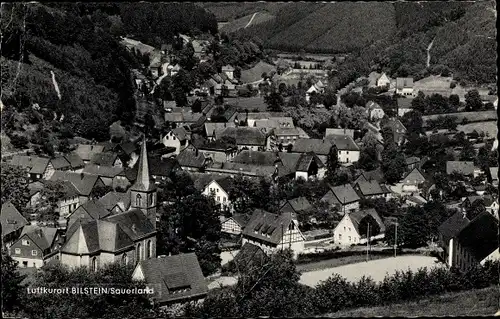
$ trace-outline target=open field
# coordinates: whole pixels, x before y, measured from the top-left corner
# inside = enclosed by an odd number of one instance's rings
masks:
[[[230,22],[221,27],[219,31],[221,32],[228,33],[234,32],[240,29],[245,28],[259,24],[270,20],[274,18],[274,16],[264,11],[256,12]]]
[[[456,123],[461,123],[465,117],[469,122],[478,122],[497,121],[497,111],[479,111],[477,112],[469,112],[449,113],[443,114],[429,115],[421,116],[425,126],[426,121],[431,120],[435,120],[440,117],[456,117]]]
[[[335,318],[340,317],[418,317],[423,316],[427,317],[444,316],[490,316],[496,313],[500,308],[500,291],[499,287],[490,287],[484,289],[453,293],[437,296],[427,299],[414,302],[395,304],[386,306],[354,309],[341,311],[332,314],[322,315],[321,317]]]
[[[366,261],[366,255],[353,255],[353,256],[334,258],[305,264],[301,264],[297,265],[297,269],[302,272],[307,272],[314,271],[347,265],[364,262]],[[382,259],[387,258],[394,258],[390,256],[378,255],[371,255],[369,261]]]
[[[497,122],[495,121],[489,121],[487,122],[483,122],[471,123],[464,125],[458,125],[457,128],[458,131],[462,131],[467,134],[471,133],[475,130],[479,133],[483,132],[486,134],[487,132],[489,136],[492,137],[496,136],[498,131]]]
[[[401,256],[394,258],[387,258],[369,261],[316,271],[312,271],[303,273],[300,279],[300,283],[313,287],[332,276],[334,274],[338,274],[349,281],[356,282],[364,276],[369,276],[375,281],[382,281],[388,273],[390,275],[397,271],[416,270],[425,267],[429,268],[439,266],[436,262],[438,260],[434,257],[422,256],[415,256]]]

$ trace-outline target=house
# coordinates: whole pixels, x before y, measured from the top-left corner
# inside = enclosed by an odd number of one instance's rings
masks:
[[[346,184],[338,186],[333,186],[329,185],[329,189],[325,195],[320,199],[328,204],[332,207],[336,207],[341,215],[347,212],[354,211],[359,209],[359,203],[361,198],[350,184]]]
[[[499,219],[499,208],[500,210],[499,202],[498,198],[495,198],[491,196],[487,196],[489,197],[484,198],[484,203],[486,211],[493,215],[494,216],[498,219]]]
[[[233,181],[233,179],[229,177],[216,180],[212,180],[204,189],[202,193],[207,196],[211,196],[214,198],[215,202],[219,206],[222,211],[232,211],[233,207],[229,198],[229,196]]]
[[[102,197],[98,200],[99,204],[106,210],[113,213],[119,213],[124,212],[129,210],[131,204],[130,195],[130,190],[124,193],[120,192],[112,191]]]
[[[205,298],[208,292],[208,287],[195,253],[181,254],[142,260],[138,263],[133,272],[132,277],[135,280],[140,280],[145,282],[149,286],[154,287],[154,293],[152,297],[155,304],[161,307],[166,306],[171,306],[175,304],[183,304],[190,301],[196,301]]]
[[[225,136],[229,137],[233,137],[236,141],[236,143],[238,150],[247,149],[255,151],[263,150],[267,149],[267,142],[268,140],[266,134],[261,131],[260,129],[251,127],[228,127],[223,131],[222,131],[219,138],[221,138]]]
[[[163,144],[167,147],[171,147],[175,148],[175,155],[178,155],[184,148],[188,146],[191,136],[191,132],[184,126],[178,127],[172,130],[165,135],[162,139]]]
[[[176,158],[177,161],[183,170],[192,171],[201,171],[205,168],[207,161],[206,156],[195,147],[192,145],[190,145],[183,150],[182,150]]]
[[[256,122],[260,120],[263,121],[276,120],[280,123],[286,124],[287,123],[293,125],[293,119],[290,123],[290,118],[285,116],[285,113],[281,112],[238,112],[237,117],[238,119],[242,119],[246,122],[248,127],[256,127]],[[242,98],[238,100],[237,106],[239,110],[245,109],[249,110],[253,109],[256,105],[260,105],[261,103],[266,107],[264,100],[258,97],[253,98]]]
[[[475,170],[474,162],[460,161],[447,161],[446,164],[446,173],[449,175],[455,173],[462,174],[460,175],[473,176],[474,174],[474,168]]]
[[[78,173],[82,172],[85,164],[81,158],[75,153],[71,153],[53,158],[50,161],[54,170],[58,170],[69,171]]]
[[[230,127],[236,127],[234,121],[229,121],[231,122],[218,123],[210,122],[206,122],[204,125],[204,129],[205,137],[206,135],[208,141],[212,141],[217,139],[218,136],[223,132],[225,128]]]
[[[49,255],[54,252],[59,248],[58,243],[60,236],[58,229],[54,227],[42,227],[31,225],[23,228],[23,230],[18,240],[13,243],[11,247],[9,247],[9,253],[12,258],[19,263],[20,267],[25,268],[29,267],[40,268],[44,265],[44,261],[47,257]]]
[[[93,155],[90,161],[90,164],[92,164],[100,166],[109,166],[123,168],[123,164],[119,157],[117,153],[113,152],[104,152],[102,153],[97,153]]]
[[[412,96],[414,95],[414,91],[413,78],[405,78],[400,77],[396,78],[396,94],[402,95],[405,96]]]
[[[401,207],[404,208],[412,207],[421,206],[427,203],[427,200],[421,196],[417,195],[413,196],[410,196],[406,197],[403,199],[404,201]]]
[[[297,139],[295,142],[291,151],[291,153],[308,153],[312,152],[316,154],[323,163],[326,163],[328,155],[333,145],[331,142],[326,139]]]
[[[449,267],[455,267],[463,271],[467,271],[471,266],[482,264],[492,256],[498,255],[498,220],[488,212],[481,213],[475,217],[469,216],[463,212],[457,212],[438,227],[440,243],[443,249],[443,257]]]
[[[417,167],[420,168],[422,163],[422,161],[419,157],[411,156],[412,157],[407,157],[405,160],[406,165],[406,169],[410,171]]]
[[[2,243],[8,247],[15,241],[18,239],[22,232],[24,227],[30,223],[26,219],[17,209],[10,201],[6,201],[1,207],[0,218],[2,233]]]
[[[390,119],[385,123],[384,127],[389,127],[392,129],[395,143],[400,146],[404,143],[407,130],[404,125],[403,125],[399,119]]]
[[[313,210],[314,209],[313,207],[308,200],[304,197],[297,197],[297,198],[286,200],[280,208],[280,212],[285,213],[291,213],[297,216],[302,213],[309,212]]]
[[[206,57],[206,49],[209,44],[209,42],[205,40],[200,40],[196,39],[191,42],[194,50],[194,56],[200,59],[205,59]]]
[[[360,181],[356,183],[353,187],[358,193],[362,197],[366,199],[385,198],[390,200],[392,192],[384,185],[380,185],[375,179],[370,181]]]
[[[203,154],[209,161],[213,162],[222,163],[232,161],[238,152],[238,148],[220,140],[216,140],[198,147],[199,152],[203,153]]]
[[[234,127],[239,125],[237,108],[232,105],[227,105],[223,106],[219,106],[211,108],[207,113],[206,117],[208,121],[215,121],[217,118],[217,122],[226,123],[232,123],[235,125],[226,125],[226,127]]]
[[[230,65],[226,65],[222,67],[222,73],[224,73],[229,79],[233,80],[234,78],[234,73],[235,69]]]
[[[358,183],[360,181],[369,181],[374,180],[381,184],[385,182],[385,179],[383,171],[379,168],[377,168],[377,169],[369,171],[361,170],[361,173],[356,179],[353,183],[354,184]]]
[[[289,144],[293,145],[297,139],[302,138],[301,134],[303,130],[299,128],[292,127],[290,128],[277,128],[273,129],[271,137],[272,139],[271,144],[271,148],[275,149],[280,147],[286,148]]]
[[[196,125],[194,126],[203,125],[206,119],[202,113],[193,113],[190,111],[184,111],[182,112],[165,112],[165,122],[175,123],[175,127],[180,127],[186,125]]]
[[[115,152],[117,152],[119,157],[124,165],[127,165],[128,167],[132,167],[137,161],[139,157],[139,149],[137,143],[132,141],[128,141],[117,145],[114,149]]]
[[[397,112],[399,117],[403,117],[406,113],[413,111],[413,108],[412,104],[413,98],[397,98],[397,107],[398,111]]]
[[[315,94],[320,94],[324,93],[325,87],[323,83],[319,80],[319,81],[312,85],[311,86],[306,92],[306,100],[309,104],[310,100],[310,97]]]
[[[97,187],[101,187],[105,185],[100,177],[96,175],[81,173],[76,173],[64,171],[55,171],[49,181],[68,181],[74,186],[78,193],[79,199],[79,204],[82,204],[90,199],[92,190]]]
[[[359,161],[360,152],[360,148],[357,146],[352,137],[344,135],[329,135],[325,137],[325,140],[329,141],[331,144],[336,146],[338,153],[338,159],[340,163],[353,163]]]
[[[295,257],[304,251],[304,244],[305,238],[299,229],[298,221],[292,213],[287,213],[273,214],[256,208],[250,219],[244,228],[242,238],[242,244],[249,243],[259,247],[268,254],[278,250],[288,248],[292,250]]]
[[[354,129],[338,128],[326,128],[324,137],[331,135],[335,135],[348,136],[354,139],[354,134],[355,130]]]
[[[242,232],[247,223],[249,218],[244,214],[233,214],[232,216],[228,217],[220,216],[221,222],[221,231],[225,233],[236,235],[240,235]]]
[[[342,246],[358,245],[384,238],[386,228],[380,216],[374,208],[370,209],[346,213],[342,219],[333,231],[335,244],[336,243]]]
[[[390,85],[390,78],[384,73],[381,74],[377,72],[371,72],[368,77],[369,84],[367,86],[371,88],[382,87]]]
[[[156,206],[157,195],[156,188],[150,177],[146,145],[143,140],[139,162],[139,166],[136,180],[130,189],[130,210],[121,213],[113,214],[105,209],[102,203],[94,201],[74,212],[69,218],[75,222],[70,222],[65,241],[59,251],[58,257],[61,263],[71,268],[85,265],[94,271],[109,263],[134,264],[145,259],[156,258],[156,223],[157,219]]]
[[[426,178],[423,172],[417,167],[413,169],[403,178],[402,183],[402,189],[403,193],[408,193],[412,194],[414,193],[418,193],[422,190],[423,186],[422,184],[426,182]]]
[[[379,87],[389,86],[391,81],[389,77],[385,74],[387,73],[382,73],[378,79],[376,81],[376,86]]]
[[[326,167],[316,154],[313,151],[308,153],[302,153],[299,157],[296,165],[294,170],[295,172],[295,179],[301,178],[305,180],[312,178],[323,179],[326,173]]]
[[[107,186],[113,186],[113,182],[114,180],[119,174],[123,172],[123,168],[119,167],[111,166],[104,166],[89,164],[87,164],[84,169],[82,173],[87,174],[99,176],[103,183]]]
[[[266,166],[227,162],[223,163],[214,163],[209,167],[207,167],[205,171],[216,174],[221,174],[232,177],[238,176],[251,177],[278,178],[278,168],[274,166]]]
[[[53,166],[49,158],[45,158],[36,156],[14,155],[9,164],[14,166],[18,166],[27,170],[28,172],[28,176],[31,181],[36,181],[42,179],[49,179],[54,172]]]
[[[490,170],[490,174],[492,182],[491,182],[494,187],[498,187],[498,167],[490,167],[489,170]]]
[[[64,219],[75,210],[80,204],[80,200],[79,193],[75,186],[71,182],[67,181],[58,181],[62,187],[61,189],[62,193],[62,197],[58,200],[57,205],[55,212],[59,213],[61,220],[64,224]],[[45,187],[56,182],[48,180],[44,184]]]
[[[368,116],[371,121],[377,121],[381,119],[385,116],[385,113],[382,107],[377,103],[373,101],[368,101],[365,106],[366,110],[367,110]]]
[[[76,149],[75,152],[83,161],[85,164],[90,163],[90,162],[92,158],[95,154],[102,153],[104,150],[104,146],[100,145],[95,145],[79,144]]]

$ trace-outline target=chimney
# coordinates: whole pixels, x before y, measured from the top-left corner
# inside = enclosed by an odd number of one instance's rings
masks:
[[[93,146],[92,144],[90,150],[93,150]]]
[[[196,157],[200,156],[199,155],[199,152],[197,148],[196,147],[195,152]]]
[[[84,179],[84,173],[82,173],[84,172],[80,173],[80,178],[83,179]]]

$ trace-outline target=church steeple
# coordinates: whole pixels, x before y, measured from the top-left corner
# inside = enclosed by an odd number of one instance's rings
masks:
[[[131,189],[131,207],[134,209],[141,209],[156,229],[156,204],[157,196],[155,184],[150,179],[146,141],[144,137],[141,148],[141,152],[138,164],[138,168],[136,180]]]

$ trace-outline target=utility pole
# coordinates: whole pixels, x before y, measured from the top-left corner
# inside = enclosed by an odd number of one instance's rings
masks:
[[[370,260],[369,259],[369,236],[370,228],[370,224],[368,223],[367,233],[366,252],[366,261]]]
[[[395,224],[395,236],[394,251],[394,257],[396,257],[397,253],[397,230],[398,224],[397,222],[393,224]]]

